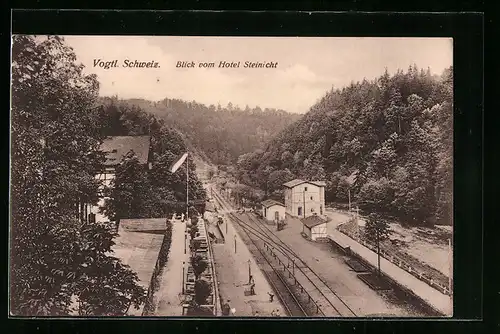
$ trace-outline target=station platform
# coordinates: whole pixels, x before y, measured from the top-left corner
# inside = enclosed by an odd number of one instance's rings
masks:
[[[255,261],[250,252],[228,219],[224,216],[224,223],[221,227],[225,239],[225,243],[217,244],[213,244],[213,253],[219,289],[220,298],[223,303],[229,299],[231,308],[236,308],[235,317],[270,317],[273,310],[278,310],[282,317],[286,315],[285,310],[275,294],[271,303],[269,293],[274,294],[273,290]],[[248,295],[249,287],[248,283],[249,279],[249,263],[250,265],[250,273],[253,277],[255,282],[255,295]],[[228,224],[226,233],[226,228],[225,224]]]

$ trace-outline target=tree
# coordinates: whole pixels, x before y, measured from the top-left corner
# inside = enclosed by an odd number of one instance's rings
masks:
[[[208,264],[204,258],[200,255],[193,255],[191,258],[191,265],[193,268],[195,279],[198,280],[201,274],[207,269],[208,265]]]
[[[137,274],[130,270],[130,266],[122,264],[118,258],[108,255],[112,251],[113,239],[117,236],[116,231],[111,224],[103,223],[89,224],[82,229],[81,237],[82,246],[80,271],[81,279],[76,282],[76,295],[79,303],[78,314],[83,316],[126,315],[132,305],[137,309],[145,300],[146,292],[144,288],[137,284],[138,278]],[[89,263],[91,258],[94,263]]]
[[[382,242],[388,238],[390,233],[389,226],[385,220],[374,214],[371,214],[366,221],[364,232],[364,236],[370,243],[375,244],[377,248],[378,266],[378,274],[380,277],[380,242]]]
[[[76,56],[60,37],[36,38],[32,36],[14,36],[12,48],[12,148],[11,171],[10,310],[13,315],[40,316],[68,315],[73,312],[85,312],[88,304],[95,316],[100,312],[117,315],[125,313],[127,304],[139,304],[144,291],[140,290],[137,277],[117,259],[109,256],[113,240],[112,228],[104,228],[101,222],[87,222],[83,214],[85,204],[96,204],[99,183],[94,179],[95,172],[102,168],[104,155],[99,150],[102,138],[96,126],[97,116],[94,108],[98,93],[98,83],[95,77],[82,74],[83,66],[75,63]],[[107,310],[96,308],[96,294],[100,293],[106,288],[106,302],[112,307]],[[104,285],[93,276],[102,271],[103,266],[107,271],[107,279]],[[75,297],[80,300],[81,309],[74,303]]]
[[[198,226],[196,224],[192,223],[189,229],[189,233],[192,240],[193,239],[197,236],[196,235],[199,231]]]
[[[194,294],[195,292],[195,302],[199,305],[203,305],[207,303],[207,300],[210,295],[212,291],[211,285],[206,281],[201,279],[199,279],[195,281]]]
[[[145,167],[140,164],[134,152],[130,151],[122,159],[120,163],[115,169],[115,178],[111,181],[111,185],[106,191],[108,196],[101,211],[114,221],[119,222],[120,219],[127,218],[135,218],[158,217],[163,215],[162,206],[158,205],[157,193],[153,191]]]

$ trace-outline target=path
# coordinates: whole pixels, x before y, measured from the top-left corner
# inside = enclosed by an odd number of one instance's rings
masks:
[[[276,233],[280,238],[284,242],[321,277],[336,294],[360,317],[373,315],[396,316],[405,317],[424,316],[409,305],[402,303],[398,303],[388,294],[382,294],[373,290],[359,279],[354,271],[352,271],[344,261],[344,257],[333,249],[328,243],[319,243],[306,240],[301,234],[302,228],[302,223],[297,219],[287,217],[288,225],[282,230]]]
[[[156,294],[157,307],[155,315],[160,316],[182,316],[182,308],[183,296],[182,291],[183,277],[183,261],[187,261],[187,256],[184,252],[185,248],[185,232],[186,224],[175,219],[172,224],[172,240],[166,265],[162,272],[159,291]]]
[[[434,308],[447,316],[452,316],[452,301],[450,297],[435,289],[389,261],[381,257],[381,271],[388,276],[421,298]],[[345,214],[329,211],[327,211],[328,216],[332,218],[332,223],[328,227],[328,233],[330,238],[344,248],[349,247],[354,252],[360,256],[372,265],[378,267],[378,261],[376,253],[339,231],[335,228],[341,223],[344,222],[349,218]],[[342,222],[342,216],[344,216],[344,220]]]

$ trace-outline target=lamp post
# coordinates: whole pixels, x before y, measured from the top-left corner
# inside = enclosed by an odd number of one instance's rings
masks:
[[[185,294],[185,263],[183,260],[182,275],[182,294]]]
[[[251,263],[250,259],[246,262],[248,262],[248,269],[249,281],[249,285],[251,282],[250,283],[251,279]]]
[[[235,255],[237,251],[236,244],[236,235],[234,235],[234,249]]]

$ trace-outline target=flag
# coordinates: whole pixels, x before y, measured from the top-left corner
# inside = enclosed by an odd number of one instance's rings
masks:
[[[175,173],[178,169],[184,162],[186,159],[188,155],[188,153],[184,153],[176,162],[171,165],[170,170],[173,173]]]

